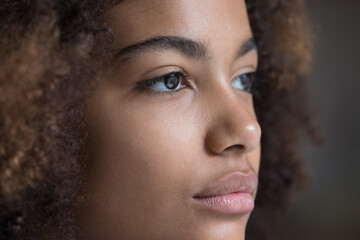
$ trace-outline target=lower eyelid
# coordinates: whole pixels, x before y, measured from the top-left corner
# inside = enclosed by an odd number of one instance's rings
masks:
[[[167,95],[165,96],[171,95],[171,96],[179,94],[181,94],[179,93],[185,89],[187,88],[185,87],[183,87],[177,90],[169,91],[154,90],[154,89],[148,87],[144,87],[144,88],[140,90],[145,91],[149,94],[154,96],[163,95]]]

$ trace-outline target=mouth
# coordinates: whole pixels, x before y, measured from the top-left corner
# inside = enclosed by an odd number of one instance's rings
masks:
[[[252,172],[247,174],[240,172],[234,172],[234,173],[227,175],[223,177],[206,187],[200,192],[193,197],[196,205],[201,208],[213,212],[229,214],[240,214],[247,213],[252,211],[254,207],[254,197],[257,186],[257,176]]]

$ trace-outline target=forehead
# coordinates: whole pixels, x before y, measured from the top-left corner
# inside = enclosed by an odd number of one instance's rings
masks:
[[[116,45],[120,47],[152,36],[169,35],[181,36],[204,42],[210,45],[214,42],[222,42],[226,44],[231,44],[231,41],[238,43],[243,41],[251,36],[251,32],[249,24],[244,0],[145,0],[126,0],[112,8],[109,12],[109,20],[116,37]]]

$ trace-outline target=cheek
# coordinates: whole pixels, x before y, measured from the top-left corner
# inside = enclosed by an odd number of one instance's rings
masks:
[[[186,180],[192,177],[195,171],[193,161],[201,144],[198,127],[191,122],[192,114],[181,114],[179,110],[173,112],[168,108],[131,108],[132,104],[128,104],[129,109],[122,108],[120,112],[113,109],[106,111],[109,107],[99,106],[102,112],[92,119],[91,130],[89,137],[88,146],[90,153],[87,172],[90,191],[97,201],[93,205],[94,214],[101,215],[105,226],[115,224],[121,233],[126,232],[119,229],[119,225],[128,227],[127,223],[141,223],[146,229],[146,224],[166,221],[165,216],[173,216],[180,213],[170,213],[175,209],[181,209],[191,186],[186,185]],[[156,109],[167,109],[167,111],[160,111]]]

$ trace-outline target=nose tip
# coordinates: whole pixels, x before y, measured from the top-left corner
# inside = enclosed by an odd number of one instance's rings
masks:
[[[205,143],[208,150],[216,154],[221,154],[235,151],[240,151],[242,154],[250,152],[257,148],[260,144],[261,133],[261,129],[259,124],[255,116],[250,112],[242,106],[237,105],[235,109],[229,109],[228,111],[224,111],[217,113],[219,114],[215,124],[212,125],[208,130]]]
[[[247,153],[248,152],[249,152],[256,148],[260,143],[261,133],[261,129],[259,124],[256,119],[252,119],[246,124],[244,128],[245,128],[246,135],[242,141],[244,142],[244,147]]]

